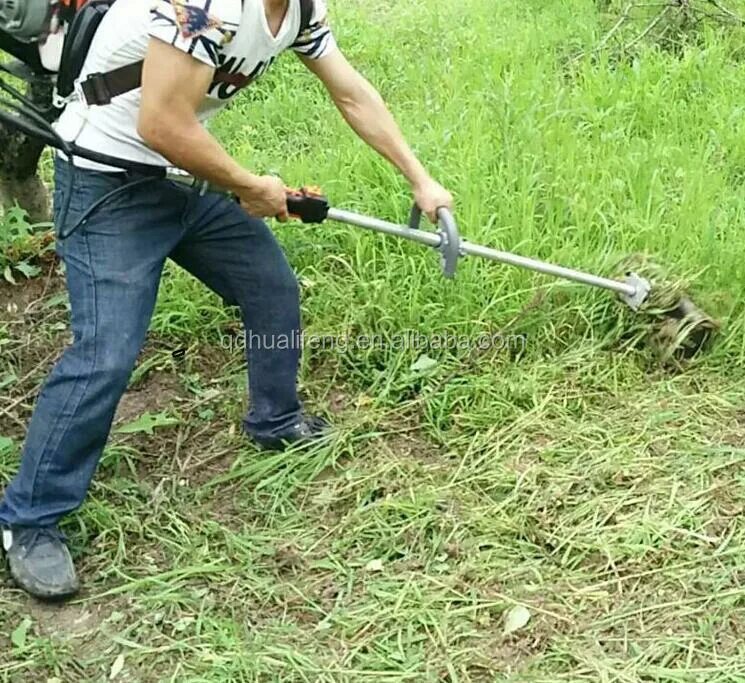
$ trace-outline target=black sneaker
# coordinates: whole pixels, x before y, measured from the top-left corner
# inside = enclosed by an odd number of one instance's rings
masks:
[[[79,585],[71,555],[66,545],[63,534],[55,527],[16,527],[2,530],[3,546],[7,557],[12,578],[19,587],[36,598],[49,601],[61,600],[72,596],[79,591]]]
[[[265,450],[282,450],[290,446],[318,440],[328,435],[331,430],[331,425],[323,418],[316,416],[304,416],[298,423],[278,434],[267,436],[250,435],[252,439]]]

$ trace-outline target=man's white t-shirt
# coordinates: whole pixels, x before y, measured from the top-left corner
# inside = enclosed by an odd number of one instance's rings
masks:
[[[191,55],[198,60],[232,75],[231,83],[213,81],[197,116],[203,123],[242,89],[261,76],[284,50],[291,49],[312,59],[322,58],[336,50],[336,44],[328,24],[325,0],[315,0],[311,26],[300,36],[301,14],[300,0],[290,0],[287,13],[276,37],[272,35],[268,25],[263,0],[116,0],[103,19],[92,43],[81,74],[81,80],[91,73],[104,72],[143,60],[151,37],[162,40]],[[141,87],[114,98],[108,105],[90,107],[78,100],[69,103],[56,125],[57,132],[67,141],[75,141],[79,147],[139,163],[168,166],[170,162],[147,146],[137,132]],[[76,156],[75,165],[92,168],[106,168]]]

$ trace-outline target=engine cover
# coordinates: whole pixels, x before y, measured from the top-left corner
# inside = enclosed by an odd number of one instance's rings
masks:
[[[0,0],[0,29],[19,41],[28,42],[35,42],[48,31],[52,12],[52,3],[48,0]]]

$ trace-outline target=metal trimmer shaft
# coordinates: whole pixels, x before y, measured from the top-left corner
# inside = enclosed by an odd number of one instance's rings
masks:
[[[372,231],[391,235],[429,246],[440,252],[443,271],[447,278],[454,277],[460,258],[471,255],[595,287],[613,291],[634,310],[638,310],[648,297],[651,287],[648,281],[634,273],[628,273],[624,281],[615,280],[467,242],[461,239],[455,218],[450,210],[444,208],[438,209],[438,232],[429,232],[421,229],[422,213],[416,204],[412,209],[408,225],[395,224],[376,218],[340,209],[332,208],[320,188],[307,187],[297,190],[287,190],[287,203],[289,214],[305,223],[322,223],[328,219]],[[197,182],[183,172],[178,172],[172,178],[181,182]]]
[[[613,280],[600,276],[529,258],[460,240],[452,215],[448,210],[440,210],[440,232],[426,232],[418,228],[422,213],[415,209],[412,213],[412,220],[409,226],[393,224],[376,218],[366,216],[343,210],[331,208],[328,212],[328,218],[335,221],[373,231],[392,235],[429,246],[441,251],[446,262],[448,254],[455,254],[455,259],[468,255],[475,256],[545,274],[551,276],[615,292],[631,307],[636,310],[644,303],[651,289],[650,282],[633,273],[629,273],[624,281]],[[455,269],[445,274],[452,278]],[[445,229],[449,223],[450,231]]]

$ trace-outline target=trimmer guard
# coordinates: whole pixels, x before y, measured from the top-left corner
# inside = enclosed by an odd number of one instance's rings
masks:
[[[635,289],[635,294],[619,294],[620,299],[635,311],[638,311],[646,301],[651,290],[651,283],[646,279],[632,272],[626,274],[624,281]]]

